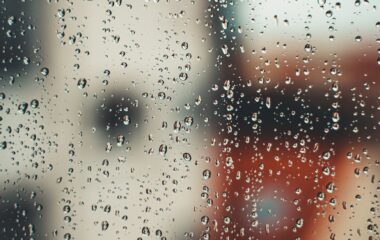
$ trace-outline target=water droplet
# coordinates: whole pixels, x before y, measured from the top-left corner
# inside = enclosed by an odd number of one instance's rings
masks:
[[[0,149],[3,150],[7,148],[7,142],[6,141],[2,141],[0,144]]]
[[[296,225],[297,228],[302,228],[303,224],[304,226],[304,222],[303,218],[299,218],[298,220],[297,218]]]
[[[30,104],[32,108],[36,109],[37,108],[39,107],[39,101],[36,99],[32,99],[34,100],[31,100]]]
[[[77,85],[79,89],[84,89],[85,88],[87,84],[87,80],[83,78],[82,78],[78,80]]]
[[[122,135],[118,135],[117,138],[117,146],[119,147],[123,145],[125,141],[125,137]]]
[[[356,42],[361,42],[362,41],[362,37],[360,36],[356,36],[355,39]]]
[[[340,116],[338,112],[334,112],[332,116],[333,123],[334,122],[336,122],[334,123],[339,122],[340,118]]]
[[[16,21],[16,20],[14,16],[10,16],[7,21],[8,23],[8,25],[12,26]]]
[[[24,102],[20,104],[19,103],[18,110],[19,112],[25,114],[27,110],[28,106],[28,103]]]
[[[271,107],[271,98],[269,97],[267,97],[265,103],[266,106],[269,110]]]
[[[326,0],[317,0],[318,3],[320,7],[324,7],[324,6],[326,2]]]
[[[123,124],[127,126],[128,125],[130,124],[131,120],[129,116],[130,115],[124,115],[123,118]]]
[[[109,227],[109,225],[108,221],[102,221],[101,226],[102,231],[106,231]]]
[[[43,69],[42,67],[40,71],[43,76],[47,76],[49,73],[49,69],[45,67]]]
[[[184,81],[188,79],[188,74],[183,72],[179,74],[179,79],[182,81]]]
[[[188,48],[188,43],[187,42],[183,42],[181,45],[182,49],[187,50]]]
[[[331,156],[331,155],[330,151],[327,151],[322,154],[322,158],[325,160],[329,160]]]
[[[187,126],[192,126],[194,121],[193,118],[194,117],[188,116],[186,117],[185,117],[184,121]]]
[[[192,155],[191,157],[190,153],[183,153],[183,159],[187,161],[191,161],[192,159]]]
[[[204,179],[207,180],[211,177],[211,171],[207,169],[203,171],[203,175],[202,173]]]
[[[142,234],[148,236],[150,236],[150,229],[147,227],[143,227],[142,230]]]
[[[167,145],[163,144],[162,143],[159,147],[159,152],[161,155],[165,155],[166,154],[168,149]]]
[[[209,222],[209,217],[207,216],[202,216],[201,218],[201,222],[203,225],[207,225]]]
[[[106,147],[105,148],[106,152],[110,152],[112,149],[112,144],[108,142],[107,144],[106,142]]]

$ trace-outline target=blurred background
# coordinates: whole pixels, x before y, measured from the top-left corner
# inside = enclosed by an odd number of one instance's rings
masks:
[[[108,1],[0,0],[1,47],[0,76],[0,146],[2,159],[0,163],[0,239],[302,239],[379,239],[379,130],[380,24],[378,2],[357,0],[349,2],[319,0],[311,1],[178,0]]]

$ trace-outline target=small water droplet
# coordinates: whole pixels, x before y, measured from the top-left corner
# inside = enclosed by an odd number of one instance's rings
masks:
[[[192,155],[191,157],[190,153],[183,153],[183,159],[187,161],[191,161],[192,159]]]
[[[49,69],[45,67],[43,67],[43,69],[42,67],[40,71],[43,76],[47,76],[49,73]]]
[[[85,88],[87,84],[87,80],[83,78],[82,78],[78,80],[77,85],[79,89],[84,89]]]

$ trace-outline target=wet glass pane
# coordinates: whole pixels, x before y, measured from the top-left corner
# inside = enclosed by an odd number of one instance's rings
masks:
[[[253,240],[282,239],[300,240],[327,239],[334,240],[379,239],[380,152],[379,148],[380,108],[380,2],[366,0],[342,1],[204,0],[0,0],[0,152],[0,240],[77,239],[249,239]]]

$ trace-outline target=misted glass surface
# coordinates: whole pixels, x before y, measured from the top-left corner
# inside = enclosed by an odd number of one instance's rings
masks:
[[[326,0],[297,1],[289,0],[29,0],[0,0],[0,153],[0,239],[9,240],[157,239],[164,240],[191,239],[312,240],[317,239],[340,240],[379,240],[380,208],[380,151],[379,147],[380,107],[380,2],[375,0],[332,1]]]

